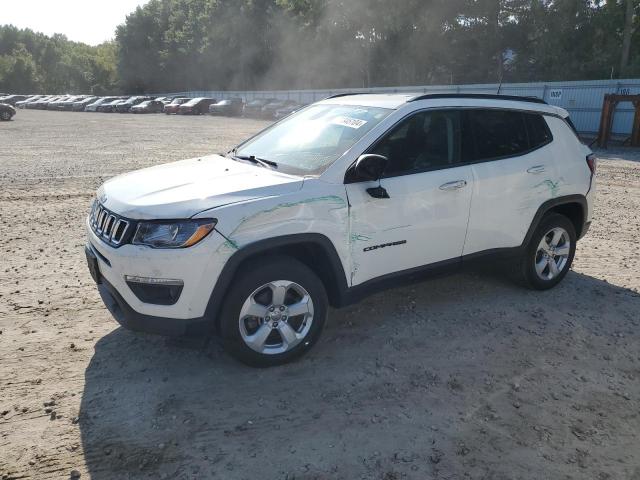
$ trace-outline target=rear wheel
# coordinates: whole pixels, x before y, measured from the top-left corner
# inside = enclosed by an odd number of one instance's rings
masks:
[[[4,112],[0,112],[0,119],[3,121],[8,121],[10,120],[12,116],[10,112],[6,111],[2,111]]]
[[[220,329],[225,349],[237,359],[246,364],[258,367],[265,367],[283,364],[294,360],[309,350],[319,338],[326,319],[328,304],[326,292],[322,283],[312,270],[297,260],[287,257],[277,257],[269,260],[248,264],[240,270],[230,288],[221,312]]]
[[[532,288],[542,290],[549,289],[557,285],[567,274],[572,263],[575,253],[577,238],[574,227],[571,221],[562,215],[554,213],[544,217],[534,233],[526,249],[520,265],[520,276],[526,285]]]

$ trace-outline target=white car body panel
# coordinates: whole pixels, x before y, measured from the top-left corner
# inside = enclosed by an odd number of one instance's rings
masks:
[[[352,263],[352,286],[387,274],[460,257],[462,254],[469,215],[473,179],[469,165],[453,168],[383,179],[381,183],[387,191],[390,199],[373,199],[365,189],[377,186],[377,182],[352,183],[346,186],[350,204],[350,240]],[[465,182],[466,186],[453,190],[441,190],[442,186],[457,181]],[[406,242],[396,247],[397,242]]]
[[[351,270],[348,225],[349,208],[344,185],[328,184],[318,179],[305,179],[303,186],[299,191],[291,191],[285,194],[223,206],[199,213],[195,218],[218,218],[217,230],[228,239],[227,245],[234,251],[260,240],[303,233],[321,234],[331,241],[341,261],[345,273],[346,281],[350,280],[346,274]]]
[[[466,242],[464,249],[464,255],[475,253],[496,248],[505,248],[516,247],[521,245],[536,213],[543,203],[558,196],[559,175],[555,163],[549,156],[555,155],[550,144],[526,155],[479,163],[472,165],[474,182],[473,199]]]
[[[593,152],[585,145],[575,141],[575,137],[566,134],[566,124],[562,119],[554,117],[545,117],[554,137],[552,152],[554,156],[553,160],[558,170],[558,175],[555,196],[563,196],[577,194],[586,195],[588,206],[586,221],[591,221],[596,189],[596,178],[591,183],[591,172],[585,167],[586,157]]]
[[[227,204],[236,203],[267,196],[280,196],[300,189],[302,185],[301,177],[282,174],[270,169],[256,167],[228,159],[217,154],[148,168],[118,176],[104,183],[98,192],[98,197],[105,207],[125,217],[133,219],[171,219],[188,218],[201,211]]]

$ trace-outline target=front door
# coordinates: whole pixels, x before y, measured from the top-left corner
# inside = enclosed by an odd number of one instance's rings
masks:
[[[429,110],[416,113],[399,123],[367,152],[386,156],[390,162],[380,183],[390,198],[374,198],[366,190],[377,186],[377,182],[362,182],[352,179],[345,185],[350,207],[350,240],[352,264],[352,286],[389,274],[448,260],[457,261],[462,255],[469,215],[473,182],[471,167],[460,164],[460,113],[454,110],[441,111]]]

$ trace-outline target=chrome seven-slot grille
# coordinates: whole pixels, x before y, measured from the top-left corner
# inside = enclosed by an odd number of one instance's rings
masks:
[[[114,246],[120,246],[125,239],[129,228],[130,222],[114,214],[105,208],[98,202],[98,201],[94,201],[90,216],[90,225],[95,234],[102,238],[106,242]]]

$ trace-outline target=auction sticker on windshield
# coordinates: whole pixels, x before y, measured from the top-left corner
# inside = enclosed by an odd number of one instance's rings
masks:
[[[367,123],[367,121],[360,119],[342,116],[338,116],[333,119],[331,123],[351,128],[356,129],[360,128]]]

